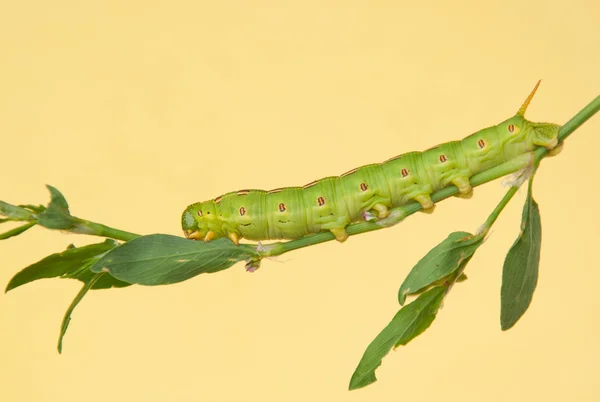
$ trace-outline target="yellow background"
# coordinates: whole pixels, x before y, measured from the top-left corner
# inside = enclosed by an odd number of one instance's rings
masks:
[[[148,0],[97,2],[5,2],[0,17],[0,199],[15,203],[46,203],[46,182],[63,191],[74,215],[135,232],[180,234],[179,217],[186,205],[237,189],[300,185],[405,152],[460,138],[514,114],[539,77],[544,79],[527,117],[563,123],[600,92],[600,7],[597,1],[548,2],[414,1],[321,1],[153,2]],[[445,200],[430,217],[419,213],[397,227],[289,253],[248,275],[241,264],[215,275],[203,275],[178,285],[99,291],[88,294],[73,316],[62,357],[55,348],[61,318],[81,284],[57,279],[34,282],[0,297],[0,401],[332,401],[458,400],[462,401],[599,400],[600,321],[598,243],[600,115],[594,118],[569,138],[562,155],[544,162],[536,179],[535,196],[542,210],[543,238],[540,279],[531,308],[514,329],[503,334],[499,327],[499,293],[503,257],[517,235],[524,192],[512,202],[466,270],[470,280],[455,287],[430,330],[406,347],[388,355],[377,373],[379,381],[363,390],[347,392],[348,381],[366,346],[397,312],[396,290],[414,263],[452,230],[475,231],[506,190],[498,181],[476,189],[473,200]],[[82,245],[99,240],[37,229],[0,244],[2,287],[21,268],[73,243]]]

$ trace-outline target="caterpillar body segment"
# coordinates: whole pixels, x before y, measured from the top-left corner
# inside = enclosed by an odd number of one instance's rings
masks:
[[[432,193],[453,185],[458,188],[460,197],[469,198],[472,194],[471,177],[479,172],[500,169],[504,166],[525,166],[530,159],[528,155],[539,145],[552,150],[557,147],[559,126],[551,123],[535,123],[524,119],[524,113],[540,82],[536,86],[516,115],[494,126],[483,129],[461,140],[444,143],[422,152],[409,152],[380,163],[365,165],[335,177],[327,177],[310,183],[302,187],[289,187],[270,190],[242,190],[225,194],[212,200],[190,204],[182,214],[182,227],[187,238],[208,241],[221,237],[227,237],[237,244],[241,238],[251,240],[294,239],[323,231],[331,231],[339,242],[343,242],[348,236],[344,228],[351,223],[363,220],[376,220],[385,226],[390,222],[398,222],[402,216],[388,216],[391,209],[415,201],[421,204],[424,212],[432,212],[435,206],[431,198]]]

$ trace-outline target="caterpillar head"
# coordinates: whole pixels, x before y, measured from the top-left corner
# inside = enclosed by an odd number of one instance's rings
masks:
[[[212,201],[193,203],[186,208],[182,215],[182,228],[186,237],[191,239],[198,240],[206,239],[207,234],[212,231],[213,235],[220,232],[220,227],[215,207]]]
[[[508,140],[517,136],[525,140],[525,144],[529,144],[533,147],[542,146],[548,149],[554,149],[558,144],[558,133],[561,126],[551,123],[537,123],[526,120],[524,116],[527,109],[540,84],[541,79],[536,85],[521,107],[517,112],[515,116],[501,123],[498,127],[502,137]]]

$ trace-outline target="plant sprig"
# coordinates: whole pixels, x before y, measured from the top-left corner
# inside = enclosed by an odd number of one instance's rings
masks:
[[[58,277],[81,280],[84,285],[66,312],[60,331],[58,349],[61,353],[63,339],[74,309],[89,290],[128,286],[132,284],[161,285],[183,281],[203,273],[211,273],[226,269],[244,260],[248,271],[256,270],[264,258],[280,255],[293,250],[333,240],[334,236],[329,232],[322,232],[294,240],[263,245],[235,244],[224,238],[207,243],[161,234],[143,236],[72,216],[66,199],[55,187],[47,186],[52,197],[48,205],[12,205],[0,200],[0,224],[8,222],[21,222],[19,226],[0,234],[0,240],[19,235],[37,225],[51,229],[74,233],[105,237],[104,242],[81,247],[69,246],[66,250],[49,256],[25,268],[15,275],[6,287],[7,291],[38,279]],[[501,212],[518,190],[519,183],[512,186],[477,233],[454,232],[434,248],[416,264],[400,287],[398,297],[401,307],[392,320],[367,348],[351,379],[350,389],[359,388],[376,381],[375,370],[389,350],[406,344],[427,329],[434,320],[442,302],[454,284],[466,280],[464,270]],[[519,236],[508,253],[504,264],[501,297],[501,326],[504,331],[513,326],[526,311],[531,302],[536,285],[541,241],[541,224],[539,208],[532,195],[532,180],[531,176]],[[537,149],[510,162],[472,176],[470,182],[474,187],[527,168],[532,175],[548,152],[544,147]],[[413,202],[406,205],[391,209],[390,218],[377,222],[361,222],[349,225],[346,230],[350,236],[392,226],[421,209],[421,204]],[[558,133],[559,144],[600,109],[600,95],[563,125]],[[458,194],[458,188],[450,186],[431,195],[432,201],[437,202]],[[411,303],[404,305],[407,296],[417,296]]]

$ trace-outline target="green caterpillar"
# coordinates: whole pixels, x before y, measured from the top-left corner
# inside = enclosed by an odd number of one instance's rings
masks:
[[[366,165],[352,170],[338,177],[327,177],[300,187],[289,187],[270,190],[243,190],[228,193],[211,200],[192,204],[186,208],[182,216],[182,227],[187,238],[206,241],[225,236],[237,244],[242,237],[251,240],[294,239],[322,231],[331,231],[339,242],[344,242],[348,237],[345,227],[351,223],[363,220],[384,220],[389,214],[391,208],[401,206],[413,201],[420,203],[424,212],[433,212],[434,204],[430,197],[432,193],[452,185],[456,186],[461,197],[468,198],[473,194],[469,178],[474,174],[525,158],[539,145],[558,153],[558,133],[560,126],[552,123],[535,123],[525,119],[524,114],[540,83],[538,83],[515,115],[497,125],[483,129],[459,141],[448,142],[422,152],[409,152],[390,159],[382,163]]]

